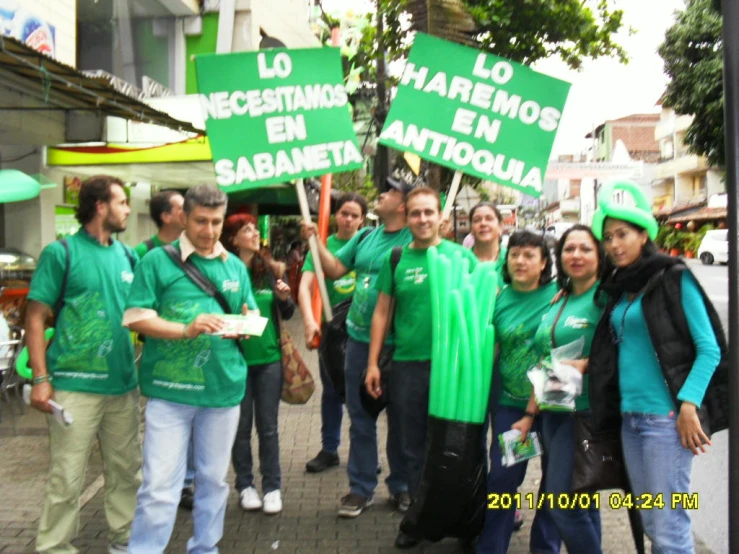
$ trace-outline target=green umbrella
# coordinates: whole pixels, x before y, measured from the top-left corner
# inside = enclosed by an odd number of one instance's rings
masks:
[[[41,189],[55,187],[55,184],[41,184],[37,179],[18,170],[12,169],[0,170],[0,203],[5,203],[29,200],[37,197],[40,193]]]

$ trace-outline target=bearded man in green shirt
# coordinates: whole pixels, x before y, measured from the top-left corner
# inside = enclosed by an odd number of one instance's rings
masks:
[[[78,552],[72,544],[79,526],[79,504],[89,452],[96,439],[100,442],[105,481],[105,510],[109,528],[109,552],[126,552],[140,479],[141,457],[137,379],[130,333],[121,324],[125,300],[131,286],[136,255],[111,235],[125,230],[130,210],[123,182],[115,177],[101,175],[88,178],[81,186],[76,217],[81,226],[77,233],[47,246],[42,253],[31,283],[26,320],[26,337],[33,374],[32,406],[42,411],[51,413],[50,400],[61,405],[75,420],[68,426],[49,416],[50,454],[49,475],[35,550],[43,553],[66,554]],[[53,311],[56,318],[56,335],[47,350],[44,334],[45,323]]]

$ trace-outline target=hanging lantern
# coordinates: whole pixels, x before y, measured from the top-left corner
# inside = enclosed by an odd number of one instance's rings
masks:
[[[696,226],[695,222],[691,220],[691,221],[688,222],[686,226],[687,230],[692,231],[690,232],[695,231],[696,227]]]

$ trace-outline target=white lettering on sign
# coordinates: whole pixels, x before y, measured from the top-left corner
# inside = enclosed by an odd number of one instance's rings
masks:
[[[216,179],[217,183],[222,186],[238,185],[244,181],[255,181],[265,179],[277,178],[307,171],[324,171],[333,166],[339,168],[343,166],[355,163],[362,163],[362,156],[356,146],[351,140],[305,146],[301,148],[295,147],[288,150],[281,150],[275,153],[256,153],[250,159],[245,156],[239,157],[235,166],[233,161],[229,159],[220,159],[215,163]]]
[[[258,62],[258,67],[259,77],[263,79],[280,78],[286,78],[292,73],[292,62],[288,54],[284,52],[281,52],[276,54],[272,62],[272,67],[267,67],[266,57],[266,53],[259,53],[257,58]]]
[[[265,122],[269,144],[291,142],[295,140],[307,140],[307,132],[304,114],[297,114],[299,115],[278,116],[267,118]]]
[[[207,95],[199,95],[200,102],[207,119],[228,119],[235,116],[259,117],[265,115],[287,113],[299,110],[307,111],[345,106],[348,102],[348,95],[343,84],[335,85],[327,84],[323,85],[289,86],[280,86],[273,89],[238,91],[230,93],[224,91],[211,93]]]
[[[491,69],[487,69],[485,66],[487,59],[487,55],[484,53],[480,53],[477,57],[473,70],[473,75],[485,79],[490,79],[499,85],[506,84],[513,76],[513,68],[510,63],[502,60],[495,63]]]
[[[379,136],[384,140],[392,141],[405,148],[411,148],[418,151],[425,151],[429,141],[432,141],[428,151],[432,156],[440,156],[445,161],[452,161],[459,166],[471,165],[478,172],[500,180],[509,181],[514,184],[533,188],[542,191],[542,170],[538,167],[527,168],[525,162],[513,158],[509,158],[502,154],[496,154],[484,149],[476,150],[472,144],[423,128],[419,129],[415,124],[405,124],[401,121],[395,120]]]

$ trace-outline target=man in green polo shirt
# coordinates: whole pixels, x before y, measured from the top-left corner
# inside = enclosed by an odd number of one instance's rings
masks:
[[[408,183],[388,177],[386,191],[381,194],[374,211],[382,219],[383,225],[366,234],[358,233],[334,256],[319,242],[321,263],[328,278],[337,279],[356,270],[356,285],[347,319],[347,330],[349,337],[346,344],[345,365],[345,385],[346,405],[350,418],[350,448],[347,469],[351,491],[341,499],[338,515],[342,517],[357,517],[372,504],[377,482],[378,453],[377,448],[377,422],[362,406],[359,390],[368,355],[371,321],[378,294],[374,285],[384,260],[395,246],[406,246],[411,240],[411,234],[406,226],[405,197],[412,187]],[[386,481],[392,502],[399,511],[406,512],[410,504],[407,469],[393,405],[387,409],[388,425],[387,454],[390,471]],[[315,232],[315,226],[305,225],[305,237]]]
[[[121,324],[125,300],[131,286],[136,254],[110,236],[125,230],[130,210],[123,182],[114,177],[100,175],[87,179],[81,186],[76,217],[81,226],[77,233],[47,246],[42,253],[31,283],[26,319],[26,337],[33,374],[32,406],[42,411],[51,412],[50,400],[60,405],[75,419],[68,427],[53,417],[48,417],[50,442],[50,468],[35,550],[44,553],[76,553],[77,549],[72,544],[79,526],[79,504],[89,452],[94,442],[99,439],[105,480],[105,512],[109,528],[109,552],[125,552],[140,482],[141,452],[139,437],[139,405],[133,349],[129,332]],[[56,310],[56,334],[47,351],[43,330],[52,312]]]
[[[341,425],[343,417],[343,407],[341,398],[336,391],[326,368],[319,355],[320,376],[322,384],[321,409],[321,422],[322,450],[306,464],[306,472],[317,473],[339,464],[338,447],[340,443]],[[345,193],[337,200],[335,217],[339,232],[328,237],[326,244],[328,250],[334,255],[353,238],[363,223],[367,212],[367,202],[361,195],[354,193]],[[299,291],[299,305],[303,317],[306,345],[310,349],[316,336],[320,337],[321,332],[320,323],[315,321],[312,306],[312,292],[315,279],[313,260],[309,252],[304,265]],[[335,280],[326,279],[326,284],[331,305],[335,306],[353,295],[355,287],[356,272],[352,271],[339,279]]]
[[[150,200],[150,217],[157,227],[158,231],[149,239],[142,242],[134,248],[140,259],[153,248],[174,242],[180,235],[183,229],[182,224],[182,210],[184,199],[180,193],[174,190],[167,190],[156,193]]]
[[[187,449],[191,439],[193,443],[196,483],[193,512],[194,536],[188,542],[189,552],[217,552],[217,545],[221,538],[229,487],[225,481],[239,418],[240,403],[244,395],[247,366],[237,341],[216,334],[224,327],[224,310],[216,299],[207,293],[185,274],[183,269],[164,248],[156,248],[145,257],[137,269],[123,320],[124,325],[146,336],[140,369],[141,393],[148,397],[144,445],[144,482],[139,492],[128,552],[134,554],[164,552],[172,533],[185,470]],[[183,234],[172,245],[183,263],[191,263],[224,297],[231,313],[245,313],[246,308],[257,310],[246,267],[239,258],[227,252],[219,240],[223,226],[227,202],[227,194],[212,185],[199,185],[187,191],[183,209]]]
[[[369,394],[376,398],[380,392],[380,380],[379,359],[390,324],[390,317],[394,315],[394,345],[392,376],[392,395],[399,421],[402,448],[407,461],[409,494],[412,500],[419,489],[425,456],[431,362],[432,334],[431,299],[427,254],[429,248],[436,248],[437,252],[451,259],[456,251],[469,261],[468,271],[474,269],[478,260],[468,249],[440,237],[439,230],[441,219],[441,203],[439,193],[428,187],[415,187],[406,197],[407,223],[414,240],[403,248],[396,269],[392,272],[390,255],[385,257],[375,288],[380,292],[373,315],[366,382]],[[395,546],[399,548],[411,548],[421,540],[400,531],[396,538]],[[389,313],[394,298],[394,314]]]

